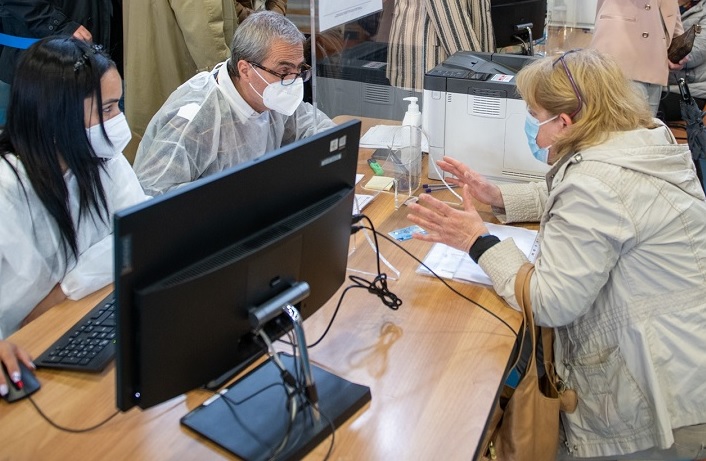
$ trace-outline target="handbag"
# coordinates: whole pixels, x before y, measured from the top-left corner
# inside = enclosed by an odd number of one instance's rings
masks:
[[[674,63],[677,63],[691,52],[695,40],[695,36],[700,33],[702,27],[698,24],[694,24],[689,29],[679,36],[673,38],[668,49],[668,60]]]
[[[521,357],[526,333],[531,335],[531,351],[525,373],[514,390],[506,385],[501,392],[501,400],[508,399],[504,409],[498,401],[491,416],[483,441],[483,460],[522,461],[531,460],[535,461],[552,460],[556,459],[559,437],[560,410],[570,412],[576,408],[577,399],[574,390],[564,391],[555,373],[553,363],[553,329],[535,327],[529,291],[529,282],[534,269],[533,264],[525,263],[518,272],[515,283],[515,295],[523,314],[524,324],[517,360]],[[545,372],[540,378],[536,355],[538,336],[542,342]]]

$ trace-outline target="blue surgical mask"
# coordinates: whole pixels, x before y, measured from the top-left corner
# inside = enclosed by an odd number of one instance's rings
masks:
[[[540,127],[545,124],[552,121],[558,117],[557,115],[547,120],[540,122],[528,112],[527,114],[525,126],[525,132],[532,155],[538,160],[544,163],[548,163],[548,156],[551,145],[543,148],[538,146],[536,139]]]

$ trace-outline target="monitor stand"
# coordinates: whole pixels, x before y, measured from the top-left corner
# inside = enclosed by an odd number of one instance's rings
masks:
[[[181,423],[241,458],[248,460],[293,460],[300,459],[315,447],[367,403],[371,400],[370,388],[348,381],[309,363],[300,316],[292,305],[308,295],[308,284],[299,281],[289,292],[258,308],[258,315],[250,317],[257,331],[276,314],[273,305],[280,304],[279,312],[285,311],[292,320],[298,343],[303,346],[299,357],[281,353],[262,364],[227,388],[216,394],[182,418]],[[303,373],[306,385],[297,399],[300,404],[295,418],[291,420],[290,405],[280,366],[284,366],[291,376],[298,377]]]
[[[300,459],[315,447],[367,403],[372,399],[369,388],[345,380],[316,366],[312,367],[319,397],[319,410],[321,417],[314,422],[309,411],[300,410],[288,431],[289,415],[287,400],[279,370],[272,361],[268,360],[234,384],[183,417],[181,423],[241,458],[248,460],[264,460],[271,459],[276,449],[289,432],[288,442],[277,456],[278,460],[291,460]],[[280,358],[290,372],[294,373],[294,357],[280,353]]]

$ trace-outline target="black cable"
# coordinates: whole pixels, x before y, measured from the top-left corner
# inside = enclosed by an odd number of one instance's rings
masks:
[[[460,297],[472,303],[501,322],[517,337],[518,332],[513,329],[506,321],[481,304],[461,293],[450,285],[447,281],[436,273],[422,261],[402,246],[395,240],[388,236],[377,231],[373,228],[368,228],[373,232],[379,235],[395,245],[405,253],[429,271],[434,276],[442,282],[447,288]]]
[[[272,388],[281,386],[287,395],[288,400],[292,397],[283,382],[279,383],[273,383],[268,385],[239,401],[234,399],[227,395],[227,391],[222,393],[218,392],[214,392],[214,394],[220,394],[234,419],[253,439],[257,440],[259,444],[265,447],[267,446],[266,442],[260,438],[258,434],[250,430],[248,424],[241,420],[236,411],[236,407],[244,403],[262,393]],[[287,438],[291,430],[292,423],[291,418],[288,422],[288,426],[283,438]],[[280,453],[276,452],[272,455],[275,456]]]
[[[376,261],[377,275],[372,282],[355,275],[349,275],[348,277],[354,284],[347,286],[341,294],[333,314],[329,322],[324,331],[319,338],[307,347],[312,348],[319,344],[328,333],[336,317],[345,296],[350,289],[357,288],[365,289],[370,293],[374,294],[380,298],[384,305],[393,310],[398,310],[402,304],[402,300],[396,295],[390,291],[387,285],[387,275],[381,272],[380,257],[380,251],[377,236],[378,232],[376,231],[370,218],[362,214],[357,214],[353,216],[353,224],[355,224],[364,219],[369,223],[370,227],[366,227],[361,225],[353,225],[351,232],[354,233],[362,229],[371,229],[373,233],[376,253]]]
[[[29,400],[41,416],[52,426],[57,429],[65,432],[74,433],[83,433],[91,431],[96,429],[100,427],[108,422],[118,414],[121,412],[119,410],[114,413],[108,417],[104,420],[92,426],[85,428],[77,429],[65,427],[60,425],[47,416],[38,405],[30,395]]]
[[[362,288],[366,288],[369,292],[378,296],[383,303],[392,310],[397,310],[402,304],[402,300],[389,290],[387,286],[387,275],[381,272],[380,255],[380,250],[377,236],[378,232],[375,229],[372,221],[367,215],[358,214],[353,217],[353,222],[356,223],[364,219],[369,225],[368,229],[372,230],[375,244],[377,275],[374,280],[370,282],[359,276],[349,276],[349,279],[354,282],[355,286]],[[352,226],[352,233],[357,232],[363,226]]]

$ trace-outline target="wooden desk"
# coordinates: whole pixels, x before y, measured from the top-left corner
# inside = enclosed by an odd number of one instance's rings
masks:
[[[347,379],[371,387],[372,401],[336,430],[332,460],[396,460],[427,459],[472,460],[503,375],[515,336],[494,317],[450,292],[440,281],[414,273],[417,263],[387,242],[381,241],[382,254],[403,273],[398,281],[389,281],[389,288],[405,302],[397,312],[386,308],[377,298],[361,289],[350,290],[327,337],[309,353],[315,363]],[[86,433],[74,434],[58,431],[41,418],[28,399],[12,404],[0,402],[0,459],[25,460],[45,459],[112,460],[233,459],[231,454],[180,426],[179,419],[211,395],[204,390],[195,390],[145,411],[135,408]],[[32,397],[39,407],[56,423],[73,428],[85,428],[99,423],[115,412],[115,367],[112,363],[101,375],[41,369],[36,372],[43,388]],[[108,287],[80,301],[62,303],[9,338],[37,356],[109,291]],[[365,210],[379,231],[386,232],[409,225],[404,208],[395,212],[391,194],[380,194]],[[507,319],[516,330],[520,319],[491,289],[469,284],[452,283],[455,288]],[[323,332],[341,292],[304,323],[308,338],[311,342]],[[349,268],[374,269],[374,253],[359,233],[356,237],[356,249],[349,258]],[[402,243],[405,248],[422,258],[430,244],[412,240]],[[330,437],[314,450],[306,459],[321,460],[328,450]],[[365,161],[371,152],[362,150],[358,170],[367,174],[363,184],[372,174]]]

